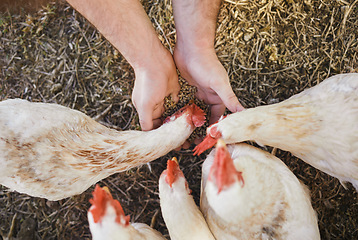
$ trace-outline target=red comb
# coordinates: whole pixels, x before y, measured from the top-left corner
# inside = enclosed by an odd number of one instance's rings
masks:
[[[167,174],[166,179],[165,177],[167,183],[172,187],[172,185],[176,180],[178,176],[183,175],[181,170],[180,169],[176,158],[174,157],[173,156],[172,160],[168,160],[167,163]]]
[[[116,214],[117,216],[115,221],[118,223],[123,224],[123,226],[125,226],[129,225],[130,217],[129,215],[125,216],[123,209],[118,200],[113,200],[111,203],[114,208],[115,208]]]
[[[192,121],[195,127],[200,127],[205,124],[206,119],[205,115],[206,115],[204,111],[196,105],[197,104],[192,103]]]
[[[209,181],[214,176],[216,180],[216,184],[218,189],[218,194],[225,188],[231,186],[234,182],[239,181],[244,185],[244,180],[241,172],[237,171],[234,165],[233,159],[232,159],[224,141],[220,139],[217,144],[214,162],[210,170],[209,177]]]
[[[92,194],[93,194],[93,198],[89,200],[92,205],[89,211],[91,212],[95,223],[99,222],[105,214],[106,207],[108,202],[113,206],[116,212],[117,217],[116,218],[116,222],[121,223],[125,226],[129,224],[129,220],[130,218],[129,216],[125,216],[123,209],[118,200],[114,200],[112,196],[109,191],[110,190],[105,190],[105,188],[106,187],[102,188],[97,184],[96,183],[95,189]]]
[[[199,155],[201,154],[208,149],[213,147],[217,142],[217,139],[214,138],[209,135],[207,135],[201,143],[197,145],[194,149],[194,151],[193,155]]]
[[[167,117],[163,122],[163,124],[171,121],[174,120],[182,115],[186,112],[189,112],[190,120],[189,118],[190,124],[192,123],[195,127],[199,127],[203,125],[204,124],[206,119],[205,116],[205,112],[195,104],[196,103],[191,102],[176,112],[172,115]]]
[[[194,148],[194,152],[193,155],[199,155],[201,154],[208,149],[214,146],[217,142],[218,138],[219,138],[222,136],[220,132],[217,131],[217,127],[212,125],[211,125],[210,129],[203,141]]]

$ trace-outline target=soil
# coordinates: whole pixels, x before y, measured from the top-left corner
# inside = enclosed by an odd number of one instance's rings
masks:
[[[243,105],[248,108],[282,101],[306,88],[312,87],[330,76],[340,73],[358,72],[358,0],[240,0],[224,0],[218,18],[215,46],[219,59],[227,71],[234,91]],[[22,98],[30,101],[55,103],[79,110],[94,118],[105,126],[119,130],[140,129],[136,111],[130,99],[135,77],[132,68],[119,52],[84,18],[64,1],[49,3],[42,8],[34,10],[21,9],[0,12],[0,100],[11,98]],[[0,186],[0,239],[91,239],[86,216],[93,186],[81,195],[54,202],[9,191],[6,187]],[[192,149],[175,151],[146,165],[113,175],[98,183],[102,186],[108,186],[114,196],[122,205],[126,214],[131,215],[131,221],[147,223],[169,237],[160,212],[158,193],[158,178],[165,168],[167,159],[176,156],[192,190],[195,201],[199,203],[201,165],[206,156],[192,156]],[[335,179],[303,162],[285,151],[277,150],[275,155],[284,161],[295,174],[311,191],[312,204],[317,213],[322,239],[358,239],[358,198],[354,189],[349,183],[347,190]],[[143,5],[164,46],[171,50],[175,47],[175,29],[170,0],[161,1],[143,0]],[[183,87],[184,94],[180,104],[184,104],[193,93],[190,87]]]

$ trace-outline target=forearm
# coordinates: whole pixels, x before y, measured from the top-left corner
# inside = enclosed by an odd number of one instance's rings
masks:
[[[158,38],[156,33],[141,4],[138,0],[67,0],[73,7],[95,26],[114,47],[118,49],[131,65],[135,68],[145,65],[144,61],[149,61],[155,52],[163,52],[165,50]]]
[[[175,23],[176,27],[177,37],[177,43],[187,43],[184,45],[190,45],[198,47],[210,48],[214,48],[214,43],[216,28],[216,24],[219,11],[221,3],[221,0],[173,0],[173,10]]]

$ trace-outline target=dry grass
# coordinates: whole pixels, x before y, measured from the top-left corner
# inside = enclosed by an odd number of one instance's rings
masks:
[[[217,54],[229,74],[233,89],[245,107],[252,107],[281,101],[317,83],[334,74],[356,71],[358,67],[358,1],[330,0],[256,0],[252,1],[224,0],[219,17],[216,44]],[[80,110],[108,127],[125,130],[139,128],[137,114],[130,100],[134,77],[133,70],[121,55],[82,17],[64,2],[50,4],[41,10],[33,13],[1,13],[0,18],[0,100],[17,97],[34,101],[53,102]],[[5,187],[0,187],[0,235],[4,239],[90,239],[86,214],[92,188],[81,195],[60,201],[52,202],[8,191]],[[109,177],[99,183],[109,187],[133,221],[144,222],[153,226],[168,236],[160,213],[157,182],[168,158],[176,155],[182,168],[197,202],[200,189],[200,169],[204,157],[193,157],[190,150],[171,153],[153,162],[150,171],[147,165]],[[313,168],[286,152],[278,150],[276,156],[280,157],[290,168],[310,189],[314,208],[317,212],[322,239],[358,239],[358,207],[357,195],[351,185],[347,191],[333,178]],[[164,45],[169,49],[173,49],[175,42],[175,30],[171,9],[167,10],[166,6],[170,6],[170,0],[151,1],[144,0],[143,4]]]

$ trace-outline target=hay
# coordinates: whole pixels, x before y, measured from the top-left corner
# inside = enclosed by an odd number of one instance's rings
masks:
[[[220,60],[228,72],[234,92],[246,108],[278,102],[320,82],[333,74],[357,71],[358,67],[358,1],[306,0],[302,1],[286,0],[224,0],[219,16],[215,46]],[[64,2],[50,3],[37,12],[4,13],[0,14],[0,100],[18,97],[32,101],[53,102],[82,111],[108,127],[122,130],[139,129],[138,117],[130,99],[134,78],[133,70],[121,55],[80,15]],[[0,187],[0,236],[23,239],[90,239],[86,215],[92,188],[78,196],[56,202],[39,199],[8,191],[5,187]],[[195,201],[199,201],[201,164],[205,156],[193,157],[190,149],[170,153],[150,164],[152,172],[147,165],[109,177],[99,183],[110,188],[115,198],[119,199],[126,213],[130,215],[132,220],[149,224],[169,237],[160,213],[157,182],[168,158],[177,157],[192,190]],[[358,239],[358,218],[357,195],[351,185],[346,191],[337,180],[313,168],[286,152],[277,149],[276,153],[311,191],[313,207],[317,211],[322,239]],[[170,50],[175,47],[175,28],[169,0],[159,1],[143,0],[143,4],[163,44]],[[194,96],[194,90],[187,86],[182,92],[180,104],[175,106],[168,103],[168,113]]]

